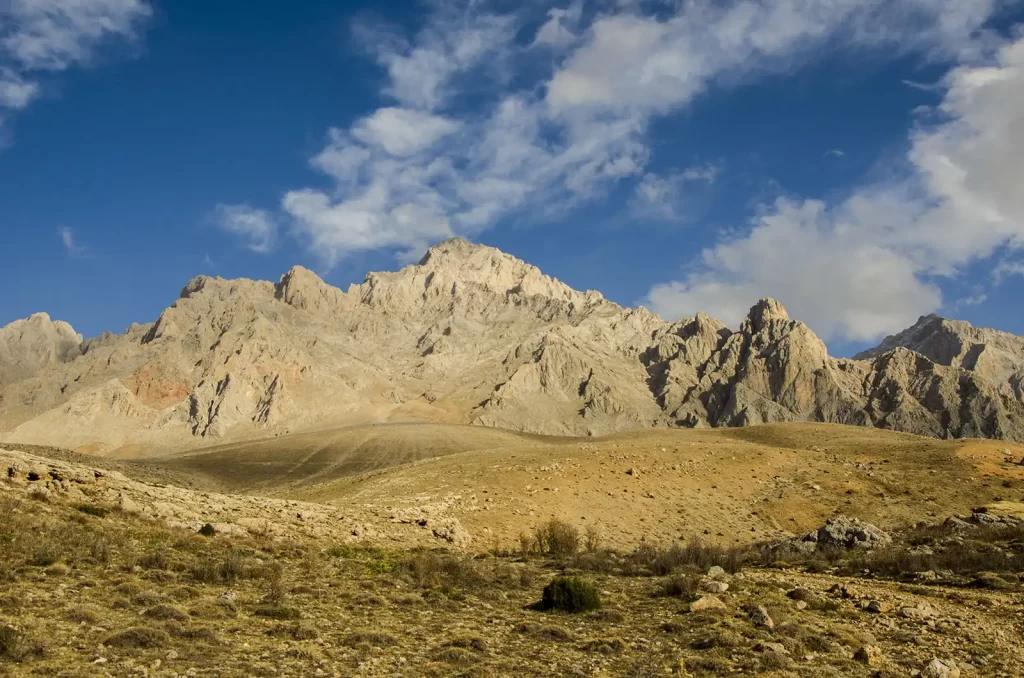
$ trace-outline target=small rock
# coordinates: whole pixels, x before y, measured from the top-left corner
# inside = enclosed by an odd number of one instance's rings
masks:
[[[962,672],[955,662],[949,661],[945,661],[935,658],[924,668],[921,674],[922,678],[960,678]]]
[[[876,600],[871,600],[863,603],[863,608],[868,612],[876,614],[880,614],[888,612],[891,610],[891,606],[887,602]]]
[[[172,661],[177,659],[179,655],[176,651],[172,649],[173,650],[169,650],[165,656],[167,660]]]
[[[775,623],[764,606],[758,605],[751,608],[749,612],[751,622],[757,627],[769,629],[769,630],[774,629]]]
[[[713,581],[703,581],[700,587],[702,591],[715,594],[722,594],[727,592],[729,588],[729,584],[725,582],[711,580]]]
[[[927,607],[902,607],[899,611],[899,616],[908,619],[918,621],[924,621],[934,618],[936,615],[935,611]]]
[[[126,495],[122,493],[119,498],[118,507],[121,511],[131,514],[138,514],[142,513],[142,508],[136,502]]]
[[[878,647],[870,645],[866,645],[859,648],[853,656],[853,660],[871,667],[876,667],[880,666],[884,658],[882,651]]]
[[[716,565],[709,568],[707,572],[707,576],[712,579],[723,579],[727,577],[727,572],[721,567]]]
[[[802,600],[795,602],[795,607],[799,610],[803,611],[803,610],[807,609],[808,605],[808,603]]]
[[[690,605],[690,610],[693,612],[715,610],[722,610],[726,609],[726,604],[721,600],[714,596],[708,595],[702,597]]]
[[[783,655],[788,655],[789,651],[783,644],[772,642],[759,642],[754,648],[756,651],[763,652],[771,651]]]

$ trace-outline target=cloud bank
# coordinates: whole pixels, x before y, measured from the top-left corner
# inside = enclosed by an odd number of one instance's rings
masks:
[[[943,304],[935,277],[956,275],[962,265],[1020,242],[1020,183],[1021,97],[1021,47],[985,30],[986,23],[1003,5],[997,0],[767,0],[691,0],[687,2],[576,2],[535,14],[528,7],[507,15],[486,2],[438,4],[417,34],[407,37],[386,26],[358,23],[353,33],[383,70],[379,107],[347,125],[328,130],[326,145],[309,161],[324,176],[324,185],[295,187],[280,200],[292,234],[330,265],[355,251],[388,247],[411,259],[432,242],[453,235],[471,236],[512,220],[551,221],[583,202],[603,199],[620,184],[630,189],[632,213],[667,220],[676,218],[686,182],[715,180],[695,167],[663,176],[651,171],[651,122],[686,109],[711,87],[726,88],[769,74],[785,76],[830,50],[876,51],[957,65],[947,76],[937,122],[924,120],[911,132],[905,177],[891,183],[865,186],[839,204],[781,196],[738,233],[731,231],[700,256],[682,279],[653,286],[646,301],[663,315],[680,316],[703,310],[734,322],[759,295],[777,295],[824,336],[854,340],[876,338]]]

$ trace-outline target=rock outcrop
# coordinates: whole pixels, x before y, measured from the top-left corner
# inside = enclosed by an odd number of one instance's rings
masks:
[[[737,426],[778,421],[817,421],[873,426],[939,437],[996,437],[1024,441],[1024,339],[941,319],[928,319],[856,360],[830,358],[824,343],[773,299],[760,300],[736,331],[703,313],[669,324],[642,308],[626,309],[593,292],[579,292],[500,250],[453,239],[431,248],[419,263],[393,273],[370,273],[363,283],[340,291],[302,267],[291,268],[278,283],[201,277],[193,279],[155,322],[82,342],[70,327],[39,315],[0,330],[0,439],[59,445],[89,451],[138,454],[352,423],[427,420],[494,426],[535,433],[593,435],[654,426]]]

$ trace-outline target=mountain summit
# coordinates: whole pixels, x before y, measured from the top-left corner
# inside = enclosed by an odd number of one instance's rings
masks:
[[[736,332],[704,313],[669,324],[642,308],[626,309],[592,291],[579,292],[526,263],[496,249],[453,238],[429,249],[419,263],[394,272],[370,273],[363,283],[340,291],[303,267],[293,267],[277,283],[201,276],[191,280],[156,322],[82,342],[69,326],[38,315],[0,329],[0,439],[60,445],[87,451],[139,454],[207,445],[222,441],[367,422],[428,421],[467,423],[545,434],[594,435],[655,426],[736,426],[775,421],[822,421],[872,426],[940,437],[999,437],[1024,441],[1024,339],[932,317],[853,360],[830,358],[823,342],[772,298],[759,301]]]

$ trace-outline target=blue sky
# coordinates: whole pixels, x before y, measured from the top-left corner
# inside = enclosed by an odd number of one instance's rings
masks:
[[[853,352],[933,311],[1024,335],[1019,299],[1024,289],[1024,16],[1021,2],[993,0],[763,0],[648,2],[251,3],[124,0],[10,0],[0,5],[0,265],[9,284],[0,304],[0,325],[42,309],[88,335],[154,319],[197,274],[276,279],[293,264],[304,264],[343,288],[370,270],[395,269],[442,238],[457,234],[511,252],[577,288],[592,288],[625,305],[643,303],[669,319],[703,310],[734,325],[759,296],[775,296],[841,354]]]

